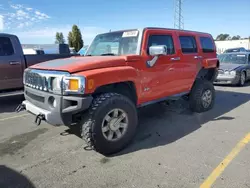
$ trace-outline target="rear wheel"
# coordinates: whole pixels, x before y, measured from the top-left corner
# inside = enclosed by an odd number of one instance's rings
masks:
[[[121,150],[127,146],[135,135],[138,120],[137,119],[137,111],[135,106],[130,99],[122,95],[114,93],[107,93],[99,96],[94,99],[91,109],[86,113],[82,124],[81,125],[81,137],[87,142],[89,146],[93,147],[97,152],[107,155],[115,153]]]
[[[196,80],[190,94],[189,99],[190,105],[190,109],[194,112],[200,113],[203,112],[207,111],[213,108],[214,104],[215,96],[215,90],[213,85],[211,81],[205,80],[197,79],[199,80]]]

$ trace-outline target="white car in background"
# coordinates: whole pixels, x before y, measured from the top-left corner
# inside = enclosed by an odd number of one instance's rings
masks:
[[[74,49],[76,48],[70,47],[69,49],[71,54],[77,54],[76,50]]]
[[[43,49],[39,49],[27,48],[23,48],[23,51],[24,55],[33,54],[45,54],[44,50]]]

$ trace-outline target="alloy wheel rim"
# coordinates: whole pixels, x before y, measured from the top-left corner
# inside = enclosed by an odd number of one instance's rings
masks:
[[[241,75],[241,84],[243,85],[245,82],[245,74],[243,72]]]
[[[212,101],[212,94],[211,90],[206,90],[202,95],[202,103],[204,108],[208,108],[210,105]]]
[[[127,130],[128,126],[128,116],[126,112],[124,110],[116,108],[107,113],[104,118],[102,124],[102,133],[106,140],[107,139],[109,141],[116,141],[122,138],[125,134]]]

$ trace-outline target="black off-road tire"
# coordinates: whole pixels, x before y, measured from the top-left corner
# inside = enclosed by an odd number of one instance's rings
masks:
[[[132,140],[136,132],[138,121],[137,110],[135,105],[131,100],[124,96],[116,93],[106,93],[98,96],[94,99],[89,111],[84,114],[84,118],[80,126],[81,136],[83,140],[87,143],[87,145],[103,155],[108,155],[116,153],[120,151],[126,147]],[[102,130],[102,122],[106,114],[110,111],[116,108],[121,109],[127,113],[128,119],[128,127],[126,133],[119,140],[115,141],[110,141],[106,139],[103,135]]]
[[[191,92],[189,96],[189,102],[190,110],[194,112],[200,113],[208,111],[212,109],[214,105],[215,97],[215,91],[214,86],[212,82],[207,80],[197,79],[194,84],[192,88]],[[212,97],[211,101],[208,107],[204,107],[202,100],[202,97],[205,91],[208,91],[206,90],[210,90]]]

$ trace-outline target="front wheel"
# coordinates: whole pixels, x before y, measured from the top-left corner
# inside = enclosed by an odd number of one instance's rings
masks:
[[[190,109],[194,112],[201,113],[209,110],[213,108],[214,104],[215,96],[215,90],[213,85],[212,82],[211,82],[207,80],[202,80],[198,79],[200,80],[196,80],[190,94],[189,100],[190,104]]]
[[[238,85],[239,86],[244,86],[246,81],[246,76],[245,72],[241,72],[240,79]]]
[[[137,117],[137,111],[135,106],[130,99],[122,95],[114,93],[107,93],[99,96],[94,99],[91,109],[85,114],[84,120],[81,126],[81,137],[91,146],[98,152],[102,154],[107,155],[115,153],[121,150],[127,146],[135,135],[138,120]]]

